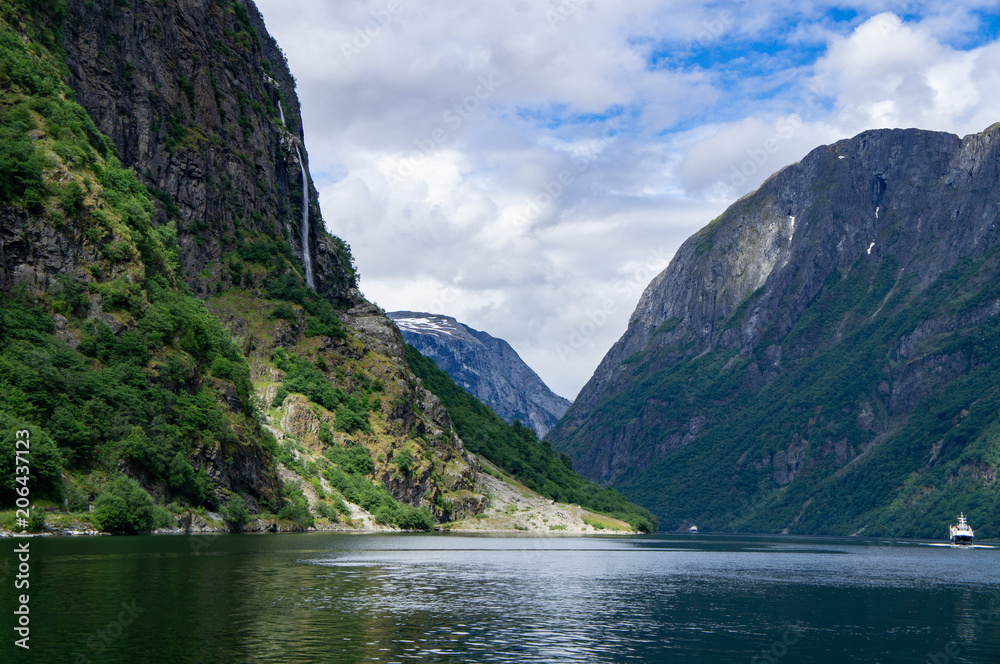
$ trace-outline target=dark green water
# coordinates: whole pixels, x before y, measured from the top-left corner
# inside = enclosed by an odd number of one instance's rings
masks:
[[[1000,662],[1000,549],[963,550],[913,543],[767,537],[667,536],[616,538],[477,537],[453,535],[302,535],[106,538],[38,538],[31,540],[31,651],[13,648],[13,578],[9,573],[3,582],[4,641],[0,650],[4,662],[142,664],[297,662],[869,662]],[[0,540],[9,562],[16,540]]]

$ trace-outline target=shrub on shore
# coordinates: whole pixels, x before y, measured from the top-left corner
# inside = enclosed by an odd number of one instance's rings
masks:
[[[113,480],[95,502],[93,518],[95,524],[100,530],[115,534],[143,534],[151,532],[156,524],[156,511],[152,497],[135,481],[123,475]]]

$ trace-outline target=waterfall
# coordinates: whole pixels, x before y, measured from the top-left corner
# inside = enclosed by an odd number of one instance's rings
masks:
[[[309,248],[309,208],[308,179],[303,158],[298,146],[296,146],[296,152],[299,160],[303,184],[302,187],[302,209],[301,238],[303,253],[303,260],[305,271],[306,281],[309,288],[314,288],[314,279],[311,258],[311,254]],[[281,103],[279,98],[278,103],[278,109],[282,125],[285,126],[285,119]]]
[[[309,210],[308,181],[304,161],[297,145],[296,150],[299,159],[303,183],[302,202],[302,214],[301,235],[303,251],[303,260],[305,268],[306,277],[306,281],[309,288],[314,288],[314,282],[310,251],[309,250]]]

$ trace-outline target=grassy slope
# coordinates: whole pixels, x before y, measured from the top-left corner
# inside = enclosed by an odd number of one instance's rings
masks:
[[[429,390],[441,399],[451,416],[457,432],[469,450],[484,457],[533,490],[553,500],[575,504],[622,520],[643,531],[656,531],[656,521],[648,511],[629,502],[613,490],[601,487],[581,477],[572,470],[568,457],[552,450],[547,441],[538,442],[534,431],[517,423],[509,426],[487,406],[458,386],[450,376],[443,372],[430,359],[423,357],[413,346],[407,346],[407,358],[411,368]]]

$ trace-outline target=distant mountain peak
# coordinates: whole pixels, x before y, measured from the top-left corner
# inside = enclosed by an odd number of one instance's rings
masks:
[[[416,334],[445,335],[451,336],[465,332],[466,328],[455,319],[447,316],[412,312],[394,312],[388,315],[402,331]]]
[[[398,326],[406,341],[435,362],[441,370],[449,374],[462,388],[488,405],[502,418],[509,423],[518,420],[544,437],[571,405],[570,401],[553,393],[507,342],[472,328],[448,316],[422,312],[398,311],[387,314]]]

